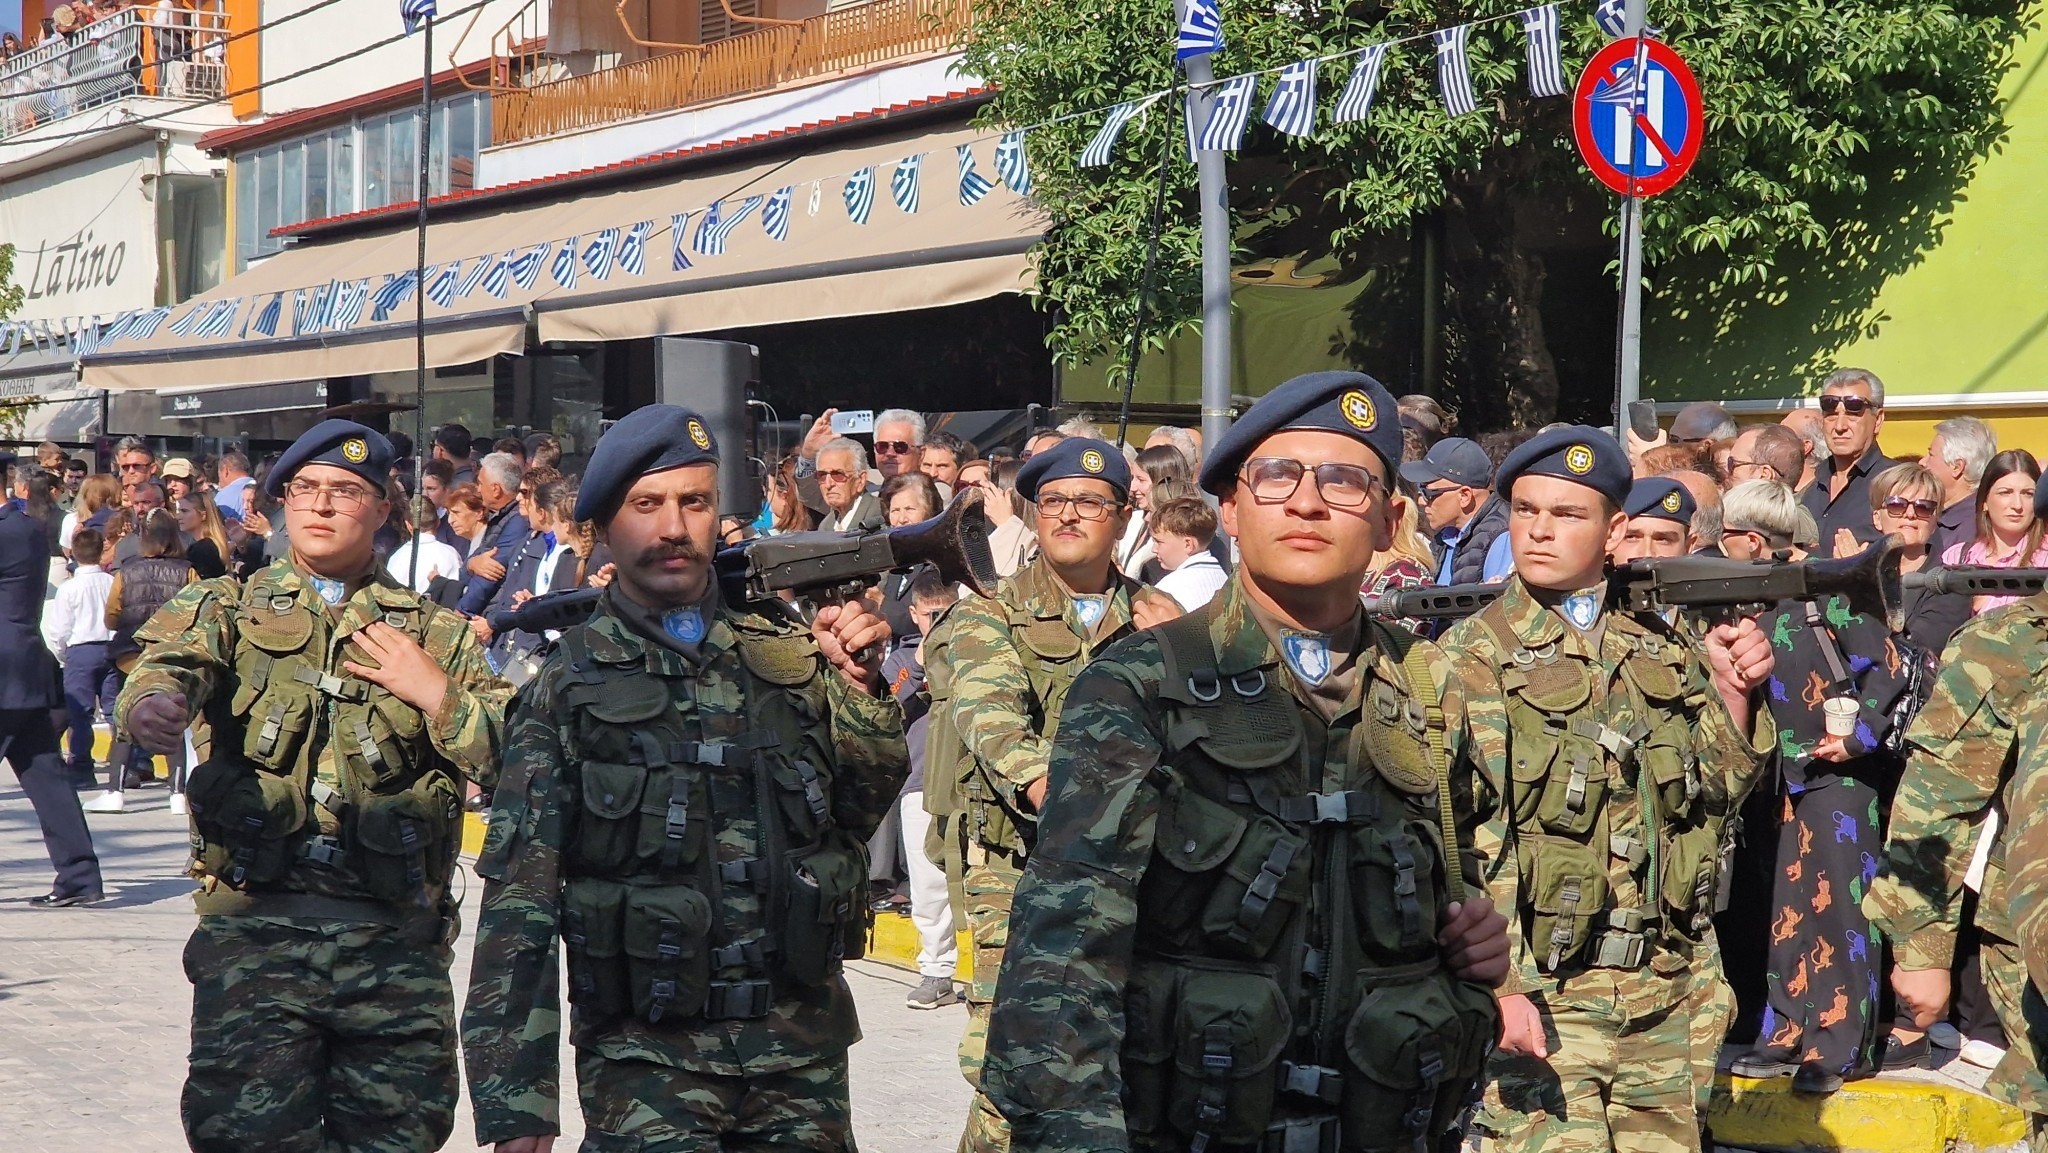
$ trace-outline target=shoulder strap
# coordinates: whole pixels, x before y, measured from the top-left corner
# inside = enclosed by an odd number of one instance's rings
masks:
[[[1805,601],[1804,606],[1805,622],[1816,639],[1831,676],[1831,689],[1838,693],[1853,692],[1854,681],[1846,666],[1836,638],[1824,620],[1819,606],[1814,601]]]
[[[1426,721],[1426,745],[1437,782],[1438,815],[1447,867],[1446,887],[1452,903],[1466,900],[1462,853],[1458,838],[1451,788],[1448,738],[1441,697],[1425,652],[1410,636],[1377,619],[1369,618],[1377,643],[1394,657],[1402,668],[1405,690],[1423,704]]]

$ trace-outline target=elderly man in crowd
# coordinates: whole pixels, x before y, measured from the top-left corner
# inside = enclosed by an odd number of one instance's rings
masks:
[[[906,409],[889,409],[878,414],[874,428],[875,465],[885,481],[901,473],[918,470],[927,429],[922,414]]]
[[[1866,543],[1876,538],[1869,511],[1869,486],[1872,476],[1892,464],[1877,447],[1877,436],[1884,423],[1884,385],[1870,370],[1840,369],[1825,380],[1819,400],[1820,418],[1829,456],[1816,464],[1815,484],[1803,494],[1802,503],[1817,521],[1821,554],[1833,556],[1838,529],[1848,528],[1858,542]]]
[[[857,441],[843,436],[827,441],[819,450],[816,459],[816,482],[826,514],[820,527],[829,531],[858,532],[881,527],[886,519],[878,497],[867,490],[868,464],[865,451]]]
[[[1948,419],[1936,424],[1930,446],[1920,463],[1940,479],[1942,510],[1937,518],[1936,537],[1930,548],[1937,555],[1950,544],[1972,541],[1976,531],[1977,512],[1976,491],[1990,460],[1997,452],[1997,437],[1989,425],[1976,417],[1963,416]]]
[[[531,535],[531,527],[521,509],[517,498],[525,470],[518,460],[508,454],[494,452],[483,456],[475,473],[477,489],[489,513],[482,536],[467,565],[468,575],[457,609],[472,616],[484,611],[505,578],[506,570],[520,543]]]

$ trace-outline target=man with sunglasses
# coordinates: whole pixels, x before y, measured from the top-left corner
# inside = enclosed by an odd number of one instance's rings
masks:
[[[1476,442],[1454,436],[1435,443],[1423,459],[1400,465],[1400,476],[1418,489],[1437,561],[1436,584],[1445,585],[1480,582],[1488,551],[1506,527],[1506,505],[1492,495],[1488,485],[1493,471],[1491,459]]]
[[[158,462],[154,451],[144,439],[130,435],[118,442],[114,453],[115,475],[124,488],[155,479],[158,473]]]
[[[1869,486],[1872,476],[1893,464],[1877,447],[1877,439],[1884,422],[1884,389],[1880,378],[1867,370],[1850,368],[1836,371],[1824,380],[1818,406],[1829,456],[1816,464],[1815,482],[1802,496],[1802,504],[1814,515],[1819,531],[1819,555],[1835,555],[1838,530],[1848,528],[1860,547],[1877,539],[1870,517]]]
[[[1491,987],[1506,971],[1506,926],[1478,885],[1468,830],[1479,788],[1465,755],[1464,698],[1444,653],[1409,633],[1364,617],[1357,589],[1393,524],[1388,489],[1403,446],[1395,399],[1370,376],[1329,371],[1292,379],[1252,406],[1216,444],[1199,477],[1241,548],[1238,572],[1201,610],[1132,636],[1103,653],[1071,687],[1051,753],[1050,785],[1012,920],[988,1047],[987,1089],[1013,1125],[1017,1151],[1248,1149],[1332,1151],[1437,1147],[1463,1109],[1497,1029]]]
[[[153,753],[177,749],[196,716],[209,721],[212,741],[188,782],[198,924],[183,956],[194,987],[191,1055],[181,1112],[190,1147],[202,1151],[327,1148],[433,1151],[449,1138],[457,1095],[455,1013],[449,973],[456,922],[453,880],[464,778],[489,789],[496,779],[508,687],[494,677],[464,622],[384,575],[373,550],[374,533],[390,514],[384,487],[393,451],[381,433],[332,418],[317,425],[286,450],[264,483],[267,495],[283,498],[291,554],[241,583],[231,576],[202,581],[179,592],[135,636],[146,646],[117,703],[118,727]]]
[[[1039,831],[1051,742],[1070,684],[1094,655],[1131,632],[1179,615],[1178,604],[1117,571],[1112,559],[1129,517],[1130,468],[1122,452],[1104,441],[1077,437],[1060,440],[1034,455],[1017,474],[1017,491],[1033,504],[1039,556],[1001,584],[995,598],[971,598],[952,609],[925,641],[927,676],[933,700],[927,758],[927,803],[935,817],[947,874],[965,899],[960,903],[976,944],[968,1001],[970,1022],[960,1053],[963,1073],[979,1089],[988,1020],[1017,880]],[[970,1153],[999,1153],[1010,1144],[1006,1122],[985,1093],[976,1094],[961,1147]]]
[[[926,425],[922,415],[914,411],[902,409],[889,409],[877,414],[873,435],[876,468],[885,482],[900,473],[919,470],[926,435]]]

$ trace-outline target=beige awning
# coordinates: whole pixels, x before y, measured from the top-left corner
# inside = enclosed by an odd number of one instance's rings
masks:
[[[687,174],[664,182],[577,196],[512,210],[432,223],[428,235],[428,285],[471,289],[425,305],[428,365],[442,367],[524,350],[530,322],[542,341],[605,341],[882,313],[963,303],[1033,287],[1030,250],[1045,229],[1043,215],[1001,183],[993,162],[997,143],[984,132],[958,127],[940,131],[911,131]],[[415,363],[412,295],[378,318],[374,314],[378,291],[415,268],[417,240],[408,228],[327,244],[289,249],[203,296],[160,315],[148,336],[119,333],[81,361],[89,387],[157,389],[309,379],[410,369]],[[892,179],[905,159],[921,156],[917,212],[905,212],[892,197]],[[866,224],[851,218],[845,198],[850,174],[873,169],[873,193]],[[970,145],[977,173],[990,185],[975,205],[961,204],[959,145]],[[351,324],[335,324],[319,305],[344,285],[363,305]],[[778,240],[765,227],[768,206],[782,189],[790,189],[786,238]],[[626,240],[637,233],[642,240],[640,273],[619,264]],[[727,228],[705,228],[713,204]],[[673,225],[685,217],[680,245]]]

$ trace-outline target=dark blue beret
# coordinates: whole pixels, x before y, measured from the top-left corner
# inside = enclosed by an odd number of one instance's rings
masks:
[[[1599,429],[1577,425],[1561,427],[1540,434],[1510,453],[1496,473],[1495,490],[1504,497],[1510,496],[1514,482],[1524,475],[1551,476],[1582,484],[1606,496],[1618,508],[1626,503],[1633,483],[1632,470],[1624,450],[1608,433]]]
[[[280,457],[266,477],[264,491],[273,498],[280,497],[285,486],[302,467],[311,464],[330,465],[344,469],[364,479],[380,497],[385,493],[394,452],[392,445],[384,435],[353,421],[340,418],[331,418],[321,422],[299,437]]]
[[[588,462],[578,492],[574,515],[577,520],[608,521],[632,486],[642,476],[685,466],[718,462],[717,447],[706,422],[696,412],[676,405],[655,404],[642,407],[627,414],[603,433]]]
[[[1237,474],[1261,442],[1276,432],[1292,429],[1330,431],[1349,436],[1371,447],[1383,460],[1390,481],[1403,456],[1403,434],[1393,396],[1378,381],[1359,372],[1327,371],[1301,375],[1276,387],[1251,406],[1212,447],[1200,475],[1201,488],[1220,497],[1228,494],[1235,486]]]
[[[1688,527],[1696,510],[1696,502],[1687,489],[1678,482],[1662,476],[1635,481],[1623,506],[1623,510],[1630,518],[1649,517],[1669,520]]]
[[[1111,484],[1120,495],[1128,495],[1132,476],[1129,465],[1121,451],[1104,441],[1081,437],[1069,437],[1034,455],[1020,469],[1016,478],[1016,490],[1028,501],[1035,500],[1040,485],[1051,481],[1073,478],[1100,480]]]

